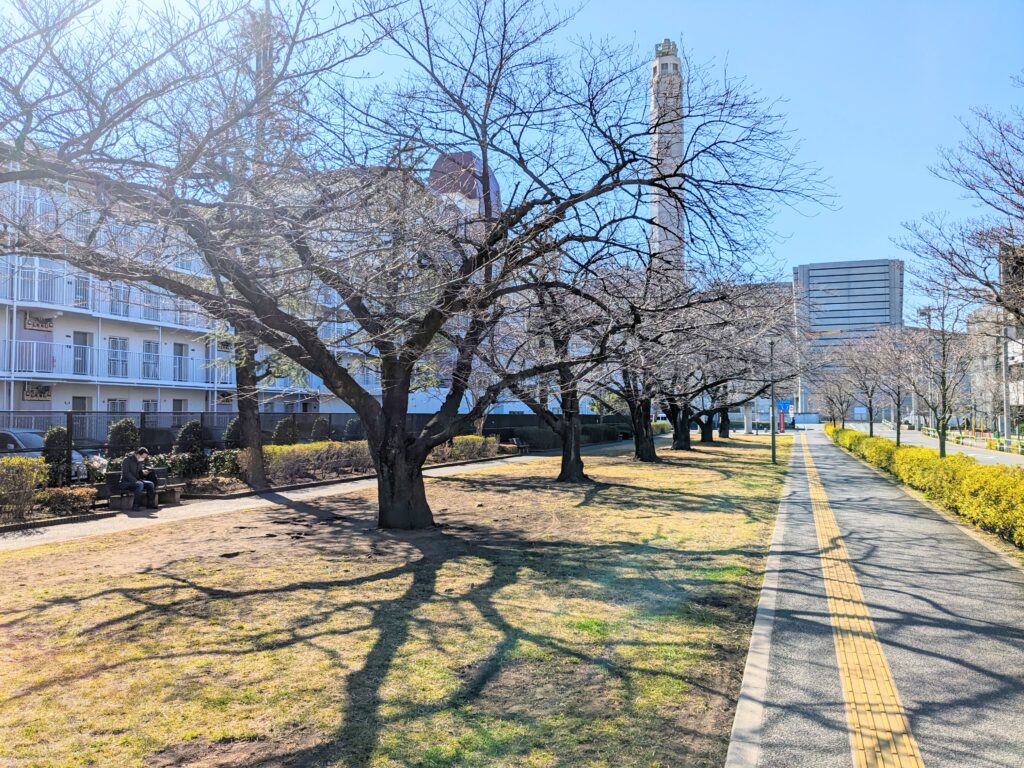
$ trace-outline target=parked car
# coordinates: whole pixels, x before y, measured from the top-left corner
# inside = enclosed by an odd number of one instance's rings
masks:
[[[0,430],[0,454],[9,454],[34,458],[41,458],[44,445],[44,437],[42,433],[36,431],[12,429],[14,430]],[[85,481],[89,478],[83,454],[76,450],[72,450],[72,479],[78,481]]]

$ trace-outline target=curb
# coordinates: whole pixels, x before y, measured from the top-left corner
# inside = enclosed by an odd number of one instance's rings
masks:
[[[0,525],[0,534],[17,531],[66,524],[93,521],[115,516],[121,513],[117,511],[109,511],[59,517],[54,517]]]
[[[795,449],[791,454],[776,520],[775,529],[766,560],[764,577],[754,622],[724,768],[756,768],[761,758],[761,746],[771,645],[781,570],[782,546],[789,510],[788,500],[795,491],[795,478],[794,465],[800,452]]]

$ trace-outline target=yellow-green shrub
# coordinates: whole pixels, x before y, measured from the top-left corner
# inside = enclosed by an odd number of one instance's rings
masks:
[[[957,511],[960,516],[975,525],[997,534],[1019,547],[1024,548],[1024,471],[1016,467],[976,465],[965,472],[961,482]]]
[[[15,520],[23,520],[32,507],[36,490],[45,481],[47,474],[46,465],[42,458],[9,456],[0,458],[0,517]]]
[[[369,472],[373,467],[366,441],[337,442],[332,440],[311,443],[287,445],[266,445],[263,449],[266,478],[270,483],[276,485],[328,479],[345,474]],[[243,471],[247,464],[246,448],[238,452],[238,465]]]
[[[859,442],[858,454],[872,465],[886,471],[890,471],[892,463],[897,447],[894,441],[879,437],[869,437]]]

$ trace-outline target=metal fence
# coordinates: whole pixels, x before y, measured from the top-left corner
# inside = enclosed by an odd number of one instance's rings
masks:
[[[147,447],[152,454],[166,453],[172,450],[182,426],[192,420],[200,423],[204,450],[216,450],[226,447],[225,432],[230,422],[238,415],[234,412],[128,412],[26,411],[0,411],[0,454],[16,454],[39,455],[43,436],[50,427],[59,426],[67,428],[72,449],[85,457],[107,452],[111,424],[129,418],[138,428],[140,444]],[[335,440],[366,439],[359,417],[352,413],[284,412],[264,412],[259,414],[263,440],[269,443],[281,421],[290,421],[299,442],[307,442],[322,435]],[[507,439],[515,428],[544,426],[539,418],[531,414],[490,414],[485,421],[483,434]],[[620,415],[599,416],[581,415],[583,424],[604,423],[628,423],[628,418]],[[419,431],[432,418],[432,414],[408,414],[407,421],[410,430]],[[318,420],[323,420],[315,436],[314,432]]]

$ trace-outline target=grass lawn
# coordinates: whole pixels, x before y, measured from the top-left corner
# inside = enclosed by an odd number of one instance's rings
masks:
[[[662,449],[662,465],[635,464],[615,448],[585,458],[593,486],[557,486],[557,458],[511,464],[429,481],[428,493],[440,527],[424,532],[382,532],[372,528],[372,494],[355,494],[263,512],[242,511],[61,544],[0,553],[0,766],[410,766],[656,767],[722,765],[766,551],[791,442],[782,437],[779,468],[771,467],[766,439],[749,436],[681,455]]]

